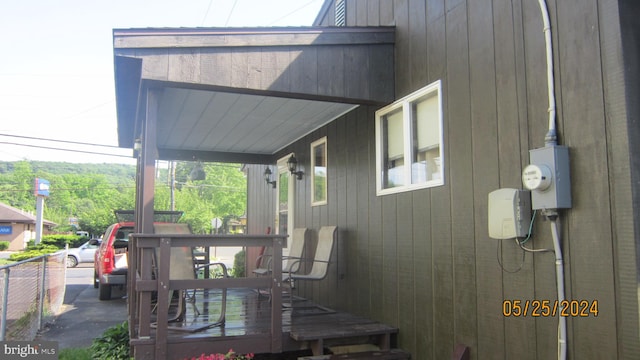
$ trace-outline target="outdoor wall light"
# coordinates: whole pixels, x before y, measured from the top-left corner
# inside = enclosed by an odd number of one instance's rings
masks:
[[[272,185],[273,188],[276,188],[276,183],[277,183],[274,179],[272,182],[271,177],[272,173],[269,167],[268,166],[265,170],[263,175],[266,182],[268,184]]]
[[[287,162],[288,168],[292,175],[296,175],[296,179],[301,180],[304,173],[301,171],[297,171],[297,164],[298,164],[297,160],[293,154],[288,160]]]
[[[202,164],[199,160],[190,173],[189,177],[191,181],[205,180],[206,178],[206,174]]]

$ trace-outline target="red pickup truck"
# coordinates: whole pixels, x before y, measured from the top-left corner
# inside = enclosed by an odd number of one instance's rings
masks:
[[[127,256],[129,243],[129,235],[134,232],[134,214],[133,210],[116,210],[115,212],[118,222],[108,227],[103,236],[102,241],[98,250],[95,254],[94,269],[94,288],[99,288],[99,300],[107,300],[111,299],[111,290],[113,286],[126,287],[127,280],[128,260]],[[176,223],[183,214],[181,211],[154,211],[154,225],[172,223]],[[189,225],[181,224],[187,227]]]

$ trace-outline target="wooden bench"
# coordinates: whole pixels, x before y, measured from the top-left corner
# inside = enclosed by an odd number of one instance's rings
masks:
[[[324,351],[325,341],[338,340],[343,340],[349,338],[374,337],[377,338],[377,345],[382,350],[389,350],[391,343],[391,334],[397,333],[398,329],[384,324],[372,322],[373,323],[358,323],[342,324],[339,329],[334,328],[329,331],[323,328],[319,329],[308,328],[292,330],[290,333],[291,338],[297,341],[307,341],[312,351],[313,355],[322,355]]]

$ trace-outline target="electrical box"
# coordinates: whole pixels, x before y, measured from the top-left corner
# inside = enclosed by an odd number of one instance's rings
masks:
[[[527,236],[531,218],[531,199],[529,191],[510,188],[503,188],[490,192],[488,198],[488,221],[489,237],[496,239],[509,239]]]
[[[568,147],[562,146],[554,145],[542,148],[530,150],[530,164],[523,171],[522,178],[523,184],[527,189],[531,190],[531,195],[532,209],[537,210],[572,208],[570,181],[569,152]]]

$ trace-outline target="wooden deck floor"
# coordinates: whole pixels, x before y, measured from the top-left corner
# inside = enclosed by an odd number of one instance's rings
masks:
[[[250,289],[229,289],[227,294],[226,315],[224,325],[197,331],[190,331],[214,323],[220,316],[221,290],[212,290],[207,294],[200,290],[195,293],[195,302],[186,302],[186,315],[183,321],[171,323],[167,347],[167,359],[182,359],[212,353],[226,353],[230,348],[239,353],[259,353],[266,352],[262,344],[270,336],[271,314],[271,304],[267,298]],[[294,309],[283,307],[282,326],[282,352],[306,349],[311,349],[315,355],[321,354],[326,346],[337,344],[374,343],[383,348],[389,348],[393,335],[397,332],[396,328],[365,318],[342,312],[332,310],[299,298],[294,304]],[[153,340],[153,332],[150,339],[132,339],[136,359],[155,359]],[[200,312],[198,316],[196,309]]]

